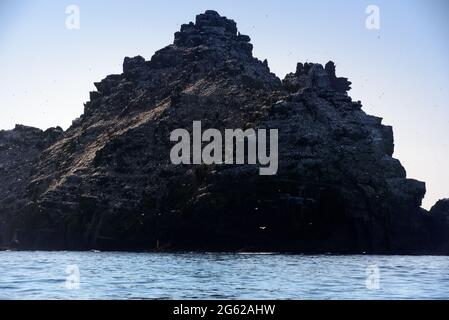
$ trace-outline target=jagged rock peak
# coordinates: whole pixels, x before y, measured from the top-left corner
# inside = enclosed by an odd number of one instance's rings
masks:
[[[214,49],[221,49],[225,48],[232,50],[234,54],[248,56],[252,57],[253,46],[250,42],[251,40],[249,36],[240,34],[237,29],[237,25],[235,21],[219,15],[216,11],[208,10],[205,13],[197,15],[195,21],[181,26],[180,31],[175,33],[175,39],[173,45],[164,48],[156,52],[151,61],[147,61],[141,56],[131,57],[126,57],[123,64],[123,71],[129,78],[143,73],[151,67],[156,68],[174,66],[179,62],[180,51],[184,53],[186,49],[202,46]]]
[[[336,68],[334,62],[330,61],[323,67],[321,64],[315,63],[298,63],[297,65],[296,72],[288,74],[283,81],[285,87],[290,91],[295,92],[306,88],[329,89],[342,93],[347,93],[351,88],[351,82],[346,78],[340,78],[336,76]]]
[[[136,71],[136,69],[142,68],[141,67],[144,63],[145,65],[146,60],[141,56],[136,56],[131,58],[129,57],[125,57],[123,64],[123,72],[126,73],[132,73]]]
[[[447,221],[445,222],[448,223],[449,223],[449,198],[445,199],[442,199],[436,202],[436,204],[431,208],[430,213],[435,216],[437,216],[440,218]]]
[[[180,31],[176,33],[174,43],[176,46],[187,47],[194,47],[202,45],[214,45],[219,46],[224,44],[225,42],[234,41],[247,51],[252,52],[252,45],[249,44],[250,40],[249,36],[240,34],[237,29],[237,25],[235,21],[219,15],[216,11],[208,10],[205,13],[197,15],[195,23],[183,24]]]
[[[195,25],[199,30],[206,31],[210,31],[227,32],[234,35],[237,33],[237,27],[236,22],[232,20],[225,17],[220,16],[216,11],[211,10],[207,10],[204,14],[200,14],[196,16],[196,21]]]

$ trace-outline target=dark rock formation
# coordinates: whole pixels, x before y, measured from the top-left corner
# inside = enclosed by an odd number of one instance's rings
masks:
[[[0,131],[0,176],[1,180],[0,187],[0,248],[3,246],[9,246],[11,243],[16,244],[17,238],[16,230],[11,228],[9,223],[16,213],[24,209],[26,202],[26,187],[30,183],[32,175],[35,173],[36,163],[42,151],[59,139],[63,133],[62,128],[51,128],[45,131],[39,129],[18,125],[12,131]]]
[[[36,129],[0,133],[0,173],[4,181],[0,206],[2,245],[26,249],[185,250],[273,250],[297,252],[376,253],[449,253],[444,246],[447,225],[447,209],[433,209],[431,214],[420,208],[425,191],[424,183],[409,179],[399,161],[392,157],[394,148],[392,127],[382,125],[382,119],[364,114],[360,102],[353,102],[347,94],[351,82],[336,76],[334,64],[299,64],[295,73],[289,75],[281,82],[269,69],[267,61],[262,62],[252,56],[252,45],[248,36],[239,34],[235,23],[211,10],[198,16],[195,23],[185,24],[175,35],[174,43],[155,53],[150,62],[141,57],[125,58],[122,74],[109,76],[95,85],[97,89],[86,104],[84,114],[64,133],[54,129],[44,133]],[[279,172],[273,176],[259,176],[257,167],[250,165],[173,165],[170,161],[170,131],[179,128],[190,130],[195,120],[201,120],[205,128],[279,128]],[[19,149],[13,154],[5,149],[14,134],[20,137]]]
[[[449,199],[442,199],[433,206],[430,211],[430,215],[432,219],[433,241],[437,247],[437,251],[442,253],[449,254],[449,234],[448,230],[449,222]]]
[[[342,93],[347,93],[350,89],[351,82],[348,81],[347,78],[340,78],[336,77],[336,73],[335,64],[330,60],[324,67],[320,64],[306,63],[307,64],[298,63],[297,66],[296,72],[288,74],[283,81],[285,88],[292,92],[298,91],[302,89],[309,88],[330,89]]]

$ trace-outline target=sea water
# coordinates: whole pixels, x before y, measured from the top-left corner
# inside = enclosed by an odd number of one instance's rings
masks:
[[[449,257],[429,256],[310,255],[202,253],[128,253],[106,252],[12,252],[2,251],[0,255],[0,299],[449,299]]]

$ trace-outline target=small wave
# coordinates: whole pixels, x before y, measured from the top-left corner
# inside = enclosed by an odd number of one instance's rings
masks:
[[[274,252],[239,252],[236,254],[243,255],[275,255],[280,253]]]

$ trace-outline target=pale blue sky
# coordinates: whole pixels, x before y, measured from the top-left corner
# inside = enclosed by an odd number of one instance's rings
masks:
[[[356,100],[361,100],[367,113],[383,117],[384,123],[394,126],[396,147],[395,156],[401,160],[410,177],[427,182],[428,193],[424,204],[427,208],[440,198],[449,197],[449,86],[449,2],[445,0],[375,0],[253,1],[208,1],[78,0],[66,1],[44,0],[0,0],[0,129],[9,129],[18,123],[44,128],[59,125],[65,129],[83,112],[83,103],[88,100],[89,91],[94,90],[93,83],[112,73],[120,73],[124,56],[141,55],[149,59],[155,51],[172,42],[174,33],[182,24],[193,20],[196,14],[212,9],[237,21],[240,31],[251,36],[255,56],[261,59],[267,58],[272,71],[281,77],[294,70],[298,61],[326,63],[329,59],[336,62],[338,74],[349,78],[354,83],[350,95]],[[81,13],[81,30],[67,30],[65,26],[65,7],[71,4],[79,5]],[[365,29],[366,7],[372,3],[380,8],[381,30]]]

